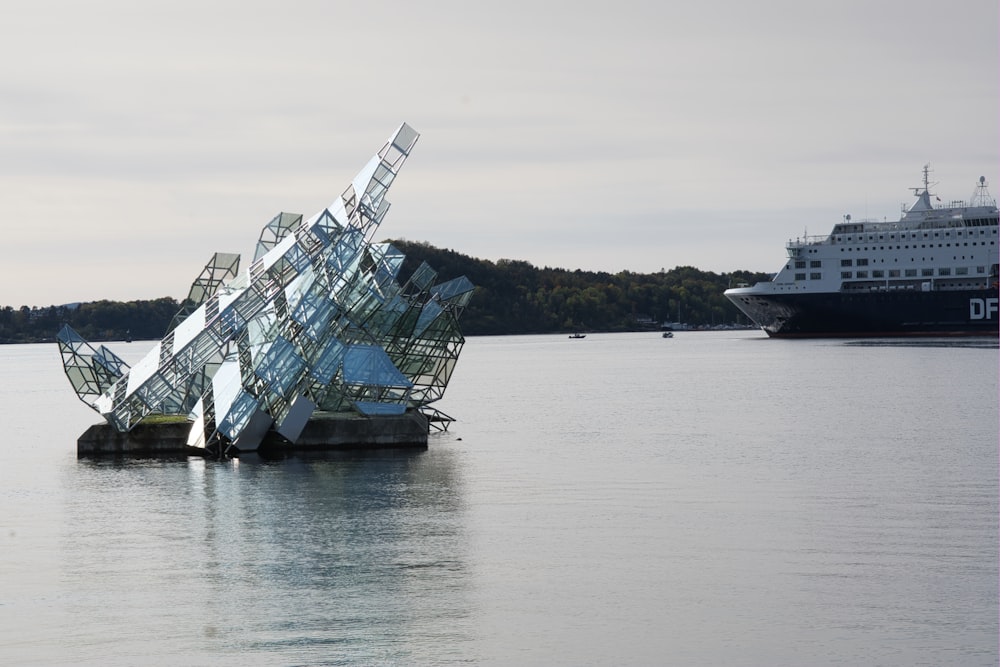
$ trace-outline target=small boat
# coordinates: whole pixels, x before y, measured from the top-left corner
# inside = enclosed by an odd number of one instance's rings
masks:
[[[667,331],[662,333],[662,337],[665,338],[671,338],[673,337],[673,333],[669,331]]]
[[[571,339],[581,339],[586,337],[586,335],[584,334],[579,333],[576,333],[569,335],[570,340]]]

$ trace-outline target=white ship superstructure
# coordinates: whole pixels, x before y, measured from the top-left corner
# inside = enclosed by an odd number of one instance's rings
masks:
[[[982,176],[971,200],[943,203],[931,192],[930,167],[926,166],[922,187],[913,189],[917,200],[897,221],[853,220],[848,215],[827,235],[800,238],[787,242],[787,261],[771,281],[725,291],[727,297],[771,336],[988,333],[997,331],[998,213],[995,201],[989,195],[986,179]]]

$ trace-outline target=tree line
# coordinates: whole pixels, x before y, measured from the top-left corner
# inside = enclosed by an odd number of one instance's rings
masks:
[[[534,266],[526,261],[502,259],[495,262],[475,258],[420,242],[391,241],[406,257],[401,274],[408,277],[423,260],[438,272],[439,281],[465,275],[478,287],[461,319],[462,329],[467,335],[536,334],[577,331],[623,332],[654,328],[668,322],[679,322],[695,327],[750,324],[722,292],[740,283],[752,283],[769,280],[769,274],[744,271],[718,274],[684,266],[651,274],[623,271],[613,274],[609,273]]]
[[[478,287],[460,320],[465,335],[539,334],[578,331],[619,332],[658,328],[665,323],[680,322],[693,327],[750,324],[723,295],[724,290],[739,283],[752,283],[769,279],[767,274],[744,271],[716,274],[685,265],[647,275],[623,270],[615,274],[545,267],[540,269],[525,261],[502,259],[495,262],[476,258],[421,242],[399,240],[391,242],[407,256],[399,277],[404,281],[423,261],[437,271],[438,282],[465,275]],[[121,302],[107,300],[47,307],[0,307],[0,344],[54,341],[58,330],[67,323],[89,341],[150,340],[162,337],[181,304],[172,297]]]
[[[0,344],[19,343],[53,342],[58,331],[64,324],[68,324],[87,340],[102,341],[134,339],[139,340],[160,339],[166,332],[166,328],[181,306],[174,298],[164,297],[153,300],[143,300],[120,302],[106,300],[84,303],[42,307],[22,306],[16,309],[10,306],[0,308]]]

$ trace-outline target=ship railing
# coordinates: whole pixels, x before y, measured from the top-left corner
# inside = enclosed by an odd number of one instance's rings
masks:
[[[930,280],[923,279],[893,282],[877,281],[845,281],[841,283],[841,292],[892,292],[903,291],[922,292],[953,291],[973,289],[986,289],[989,285],[988,281],[982,280],[951,280],[935,278]]]
[[[822,244],[828,242],[830,238],[830,235],[806,235],[808,236],[797,237],[794,239],[789,239],[786,246],[788,249]]]

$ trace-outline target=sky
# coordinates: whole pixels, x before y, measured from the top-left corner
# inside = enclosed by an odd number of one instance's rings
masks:
[[[44,306],[83,301],[182,298],[214,251],[243,253],[245,265],[263,225],[281,210],[310,216],[330,204],[402,121],[422,135],[388,196],[393,205],[375,237],[423,241],[478,258],[526,260],[539,267],[648,273],[685,265],[713,272],[778,270],[788,238],[827,233],[843,216],[897,219],[928,163],[941,200],[970,199],[980,176],[1000,191],[998,8],[997,0],[716,0],[712,2],[549,0],[381,2],[181,0],[16,0],[5,5],[0,42],[0,198],[4,219],[0,251],[0,306]]]

